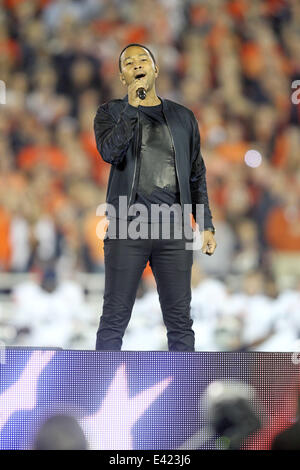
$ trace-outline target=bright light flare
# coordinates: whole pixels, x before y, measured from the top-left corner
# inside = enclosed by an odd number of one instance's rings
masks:
[[[245,162],[249,167],[256,168],[260,166],[262,162],[262,156],[259,151],[254,150],[250,150],[246,152],[244,158]]]

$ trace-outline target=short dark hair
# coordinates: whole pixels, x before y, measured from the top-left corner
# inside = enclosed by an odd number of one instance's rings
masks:
[[[34,439],[34,450],[88,450],[88,443],[83,431],[76,418],[70,415],[53,415],[43,422]]]
[[[153,61],[156,66],[156,61],[153,54],[150,50],[150,49],[145,46],[141,44],[135,43],[131,43],[127,45],[126,45],[121,52],[119,56],[119,68],[120,72],[122,72],[121,65],[121,57],[124,51],[128,48],[132,46],[138,46],[145,49],[149,52],[150,55],[153,60]]]

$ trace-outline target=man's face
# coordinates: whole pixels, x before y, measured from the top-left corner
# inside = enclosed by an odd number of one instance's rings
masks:
[[[120,74],[120,79],[122,83],[126,86],[135,81],[139,82],[144,89],[148,91],[154,86],[155,80],[158,75],[158,67],[154,64],[152,59],[148,51],[142,47],[136,46],[129,46],[123,53],[121,57],[121,67],[122,71]]]

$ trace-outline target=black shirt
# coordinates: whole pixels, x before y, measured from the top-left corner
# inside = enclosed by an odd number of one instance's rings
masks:
[[[158,105],[152,106],[139,106],[138,108],[141,113],[140,117],[142,124],[142,129],[143,135],[140,156],[140,164],[139,181],[136,196],[134,203],[142,204],[147,208],[149,216],[151,212],[151,204],[164,204],[168,206],[175,204],[180,204],[180,195],[178,182],[176,173],[175,158],[171,135],[164,117],[162,109],[162,102]],[[172,221],[173,215],[172,210],[170,214]],[[152,221],[158,221],[158,219],[152,218]],[[139,219],[143,220],[142,214]]]

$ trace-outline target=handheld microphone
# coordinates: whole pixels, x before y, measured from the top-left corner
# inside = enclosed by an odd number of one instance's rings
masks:
[[[146,97],[146,91],[145,89],[141,87],[142,88],[138,88],[137,93],[137,94],[139,98],[139,99],[144,100]]]

